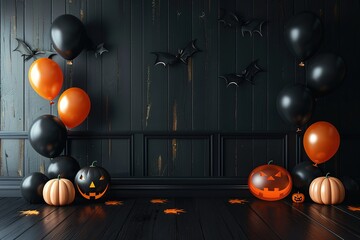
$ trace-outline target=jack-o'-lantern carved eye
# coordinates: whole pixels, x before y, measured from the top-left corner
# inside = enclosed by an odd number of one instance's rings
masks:
[[[260,171],[260,176],[265,177],[263,176],[267,176],[267,174],[263,173],[265,172]]]
[[[82,174],[79,179],[81,180],[85,180],[85,178]]]
[[[99,180],[104,180],[106,178],[102,175]]]
[[[281,175],[282,177],[281,172],[279,172],[274,176],[277,177],[281,177]]]

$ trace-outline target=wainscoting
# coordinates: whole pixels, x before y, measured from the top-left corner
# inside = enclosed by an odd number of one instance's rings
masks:
[[[0,37],[1,114],[0,119],[0,195],[19,196],[20,180],[27,174],[38,171],[45,172],[50,160],[41,156],[31,148],[26,135],[34,119],[44,114],[57,114],[56,104],[52,106],[33,91],[28,81],[28,70],[33,60],[26,61],[15,51],[17,38],[24,40],[34,49],[48,50],[52,48],[50,38],[50,27],[55,18],[66,13],[76,15],[85,25],[89,36],[95,44],[104,42],[109,51],[96,59],[93,51],[83,51],[70,67],[59,55],[53,58],[62,68],[64,75],[63,90],[72,87],[80,87],[88,93],[92,102],[91,111],[87,119],[81,126],[70,130],[65,154],[69,154],[76,158],[82,167],[94,161],[108,169],[112,177],[114,190],[157,189],[246,189],[247,176],[254,167],[266,163],[270,160],[290,170],[298,163],[306,159],[302,145],[302,134],[296,135],[296,127],[286,124],[277,113],[276,100],[279,91],[289,83],[306,83],[305,76],[306,68],[298,68],[298,62],[286,48],[283,38],[283,27],[291,16],[302,11],[312,11],[320,17],[324,26],[324,39],[319,51],[333,51],[343,57],[347,67],[347,74],[344,84],[329,95],[318,99],[311,123],[321,120],[332,122],[341,134],[341,145],[339,151],[331,160],[320,166],[324,172],[330,171],[334,176],[346,175],[359,178],[358,170],[352,166],[358,162],[358,151],[360,127],[360,100],[358,75],[358,64],[360,32],[353,29],[360,29],[360,2],[356,0],[343,1],[337,0],[243,0],[176,0],[1,0]],[[243,36],[239,29],[226,28],[218,21],[221,8],[236,12],[245,19],[263,19],[267,21],[263,31],[263,37],[257,34]],[[202,51],[194,55],[188,65],[181,64],[165,68],[159,65],[154,66],[155,56],[150,52],[161,51],[175,53],[193,39]],[[251,62],[257,59],[265,71],[256,76],[254,86],[245,82],[238,87],[227,85],[219,76],[229,73],[239,73]]]

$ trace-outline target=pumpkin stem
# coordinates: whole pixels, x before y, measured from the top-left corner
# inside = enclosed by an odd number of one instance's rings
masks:
[[[270,160],[268,163],[268,165],[272,164],[273,162],[273,160]]]
[[[61,176],[62,175],[58,174],[57,179],[60,180]]]
[[[91,165],[89,166],[91,167],[95,167],[95,165],[93,164],[97,163],[97,161],[93,161]]]
[[[330,176],[327,176],[331,174],[328,172],[325,177],[328,178]]]

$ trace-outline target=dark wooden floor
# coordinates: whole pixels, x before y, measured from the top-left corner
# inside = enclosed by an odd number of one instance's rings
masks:
[[[277,202],[267,202],[249,198],[247,203],[230,204],[228,199],[183,198],[167,199],[167,203],[159,204],[150,203],[150,199],[141,198],[133,199],[115,199],[121,200],[120,205],[108,205],[104,203],[90,204],[77,204],[65,207],[53,207],[42,204],[29,204],[21,198],[0,198],[0,239],[7,239],[112,239],[156,239],[223,239],[227,240],[234,239],[299,239],[303,240],[338,239],[360,239],[360,211],[350,211],[348,205],[326,206],[310,203],[294,205],[286,200]],[[165,214],[164,209],[180,209],[185,212],[177,214]],[[38,210],[38,215],[23,215],[21,211]]]

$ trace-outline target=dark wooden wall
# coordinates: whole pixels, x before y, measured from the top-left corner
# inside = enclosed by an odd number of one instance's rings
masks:
[[[33,60],[25,62],[18,52],[14,52],[17,38],[25,40],[32,48],[51,50],[50,25],[56,17],[65,13],[73,14],[83,21],[94,43],[104,42],[109,52],[96,59],[93,52],[83,51],[72,66],[66,65],[63,59],[57,56],[53,59],[61,65],[65,76],[64,89],[74,86],[83,88],[89,94],[92,104],[90,115],[83,124],[70,132],[66,151],[77,159],[83,167],[95,160],[108,169],[115,180],[126,180],[130,185],[134,182],[141,184],[155,178],[158,184],[175,184],[189,180],[245,186],[247,177],[252,168],[271,160],[290,169],[306,157],[302,149],[301,136],[295,135],[295,128],[283,122],[276,111],[276,98],[279,91],[287,84],[298,82],[305,83],[305,68],[298,67],[297,62],[284,45],[283,26],[291,16],[304,10],[314,11],[321,19],[325,29],[324,40],[319,51],[334,51],[343,57],[348,69],[345,83],[331,95],[318,99],[312,122],[323,120],[331,122],[338,128],[342,135],[340,152],[321,167],[340,175],[359,176],[358,170],[352,166],[359,161],[357,151],[360,116],[359,111],[360,104],[358,64],[360,53],[360,0],[241,0],[143,0],[1,0],[0,50],[1,58],[1,131],[0,168],[2,181],[15,185],[25,174],[46,170],[49,160],[42,157],[33,150],[27,139],[27,132],[35,117],[52,112],[56,115],[56,107],[50,108],[49,103],[37,95],[29,85],[27,72]],[[246,19],[257,18],[268,20],[262,35],[243,36],[239,30],[224,28],[218,21],[221,8],[237,12]],[[197,44],[202,52],[195,55],[188,65],[179,65],[171,67],[154,66],[155,56],[149,53],[155,51],[175,52],[186,45],[191,39],[197,39]],[[254,86],[245,83],[239,87],[229,87],[217,76],[228,73],[239,72],[256,58],[267,71],[258,75]]]

